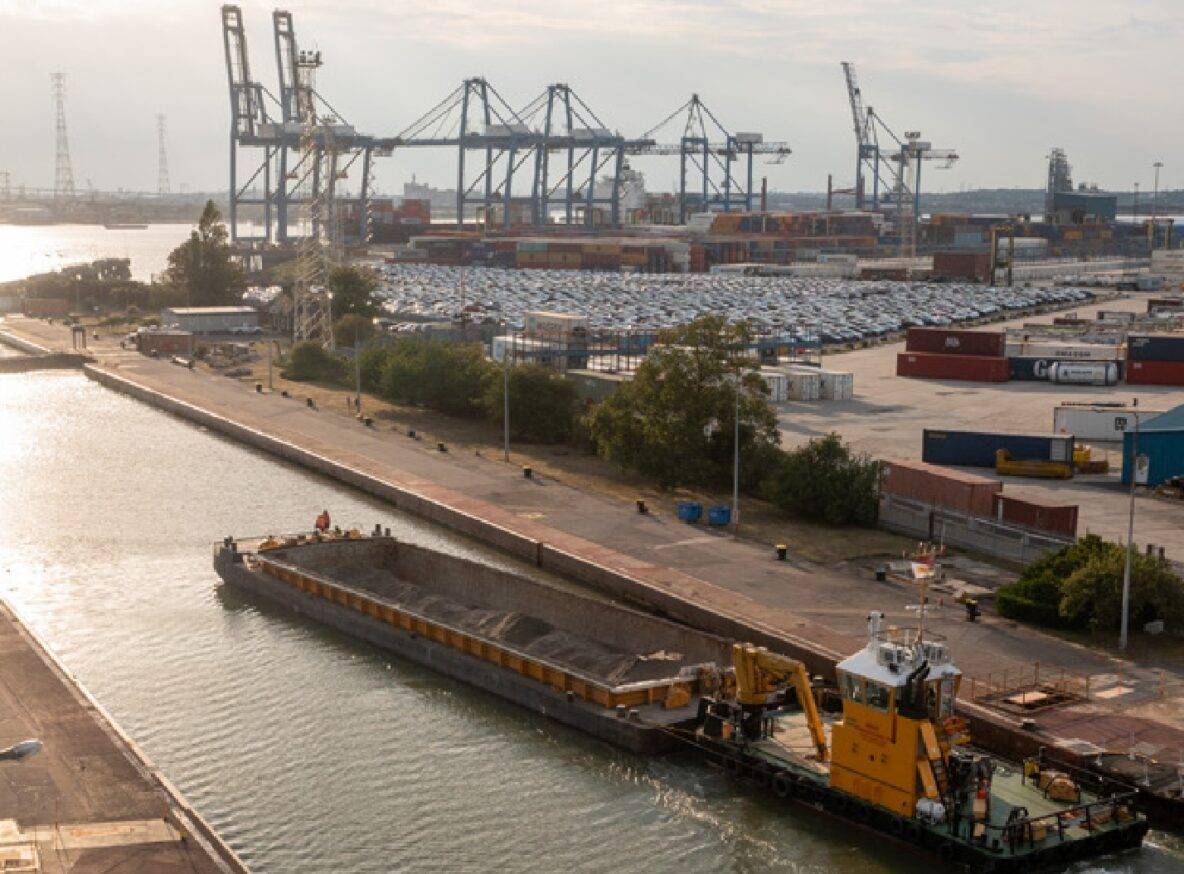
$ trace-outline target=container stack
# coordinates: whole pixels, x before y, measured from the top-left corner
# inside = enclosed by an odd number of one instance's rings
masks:
[[[1127,380],[1128,384],[1182,386],[1184,382],[1184,334],[1129,335],[1127,347]]]
[[[1009,377],[1008,361],[1005,355],[1004,333],[996,332],[939,328],[909,328],[906,338],[906,351],[897,355],[897,375],[906,377],[988,382],[1006,382]]]
[[[1005,347],[1010,379],[1025,381],[1049,381],[1062,384],[1095,385],[1099,386],[1114,385],[1122,378],[1125,368],[1120,346],[1110,343],[1089,343],[1042,340],[1009,342]]]
[[[902,498],[981,519],[990,519],[1037,532],[1075,538],[1078,524],[1078,505],[1053,505],[1003,494],[1004,486],[998,480],[924,462],[884,460],[880,468],[880,494]]]

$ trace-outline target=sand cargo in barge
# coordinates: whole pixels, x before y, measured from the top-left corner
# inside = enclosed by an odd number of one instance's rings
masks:
[[[704,681],[716,676],[729,658],[729,642],[622,606],[384,536],[350,535],[224,542],[215,548],[214,566],[225,582],[286,606],[448,676],[480,688],[627,749],[652,753],[676,745],[668,729],[693,724]]]

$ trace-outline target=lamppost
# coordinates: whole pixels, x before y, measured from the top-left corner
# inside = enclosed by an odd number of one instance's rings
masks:
[[[332,328],[333,324],[333,312],[332,305],[334,294],[331,290],[327,294],[329,346],[330,350],[334,350],[336,347]]]
[[[738,365],[737,369],[735,393],[734,428],[733,489],[731,516],[732,514],[733,533],[738,536],[739,526],[739,471],[740,443],[739,439],[740,431],[739,425],[740,417],[740,399],[742,380]]]
[[[1125,650],[1128,642],[1129,608],[1132,566],[1134,546],[1135,492],[1139,467],[1138,442],[1140,423],[1140,415],[1138,411],[1132,411],[1135,418],[1135,428],[1133,433],[1130,475],[1128,529],[1122,593],[1122,605],[1119,648]]]
[[[1133,185],[1133,199],[1132,216],[1133,220],[1137,225],[1138,217],[1138,207],[1139,187],[1139,183],[1135,182]]]
[[[507,342],[503,352],[503,399],[504,441],[504,459],[507,464],[510,460],[510,404],[509,400],[510,392],[510,357],[513,340],[511,334],[506,334]]]

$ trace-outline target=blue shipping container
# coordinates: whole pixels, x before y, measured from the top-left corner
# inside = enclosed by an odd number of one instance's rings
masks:
[[[1128,338],[1128,359],[1134,361],[1163,361],[1184,362],[1184,335],[1133,335]]]
[[[1039,434],[1018,434],[929,429],[924,429],[923,436],[922,460],[927,463],[943,465],[983,467],[994,468],[998,449],[1007,449],[1015,460],[1033,460],[1071,462],[1074,439],[1071,435]]]

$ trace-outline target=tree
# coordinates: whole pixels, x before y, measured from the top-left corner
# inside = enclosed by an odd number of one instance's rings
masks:
[[[1116,630],[1120,627],[1122,593],[1125,564],[1125,549],[1119,548],[1092,558],[1063,582],[1059,613],[1071,625]],[[1129,613],[1131,626],[1137,630],[1149,621],[1162,620],[1178,631],[1184,614],[1184,584],[1166,563],[1153,556],[1135,555],[1132,562]]]
[[[342,385],[348,384],[348,368],[345,360],[329,352],[320,343],[305,341],[294,346],[282,371],[282,376],[286,379],[297,381],[324,382]]]
[[[737,347],[748,342],[750,331],[744,323],[729,325],[718,316],[706,316],[680,328],[664,331],[631,380],[600,404],[587,419],[589,433],[600,454],[619,465],[655,478],[661,486],[718,483],[731,476],[739,376],[740,453],[744,464],[768,455],[761,450],[778,442],[776,418],[767,400],[768,390],[756,372],[756,361],[735,354]]]
[[[835,432],[824,437],[813,439],[806,446],[784,453],[767,486],[768,497],[781,509],[793,515],[837,525],[851,524],[870,525],[875,522],[878,466],[867,454],[854,454]]]
[[[243,269],[233,257],[226,226],[221,222],[221,215],[211,199],[204,208],[197,227],[191,233],[188,239],[169,253],[166,275],[171,283],[185,290],[187,303],[193,306],[210,306],[232,304],[240,300],[245,283]]]
[[[372,320],[352,312],[336,320],[334,327],[334,341],[339,346],[348,347],[363,343],[374,335],[374,325]]]
[[[378,382],[381,395],[392,402],[420,405],[452,415],[471,417],[478,416],[484,411],[483,398],[494,366],[486,360],[480,344],[443,342],[419,337],[401,337],[386,350]],[[363,356],[362,365],[364,379],[371,379],[376,369],[376,352]]]
[[[512,367],[509,374],[510,392],[510,424],[512,436],[518,440],[540,443],[564,443],[572,436],[576,402],[575,387],[552,370],[537,364],[526,364]],[[490,374],[484,400],[486,414],[491,421],[501,427],[504,422],[505,398],[505,376],[500,370]]]
[[[380,302],[377,296],[379,285],[378,277],[371,270],[350,266],[338,266],[331,271],[328,280],[328,289],[333,294],[332,311],[335,318],[354,315],[370,319],[380,312]]]

